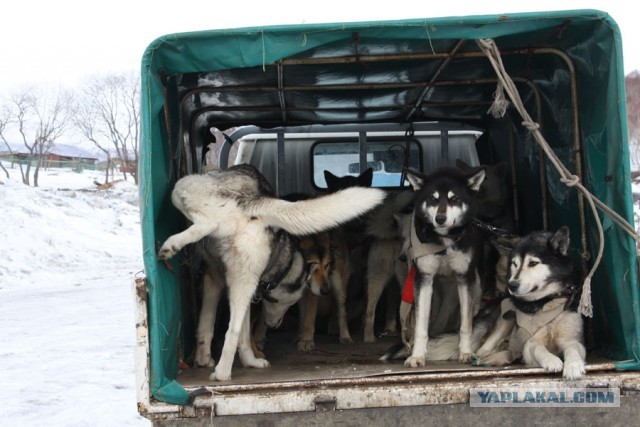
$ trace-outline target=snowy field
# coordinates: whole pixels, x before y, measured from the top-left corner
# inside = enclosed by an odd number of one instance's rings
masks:
[[[102,173],[88,171],[77,173],[64,169],[41,171],[39,188],[27,187],[20,182],[20,171],[5,164],[10,174],[9,180],[0,169],[0,357],[4,371],[0,396],[0,424],[7,426],[149,426],[149,421],[137,414],[133,355],[135,342],[133,278],[143,270],[137,186],[123,180],[107,190],[98,190],[93,182],[103,179]]]

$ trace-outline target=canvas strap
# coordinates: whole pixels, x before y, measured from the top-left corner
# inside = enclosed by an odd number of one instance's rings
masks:
[[[418,237],[416,232],[415,221],[415,214],[412,218],[410,242],[410,245],[407,251],[407,254],[412,261],[423,256],[432,255],[445,250],[446,248],[444,245],[432,243],[424,243],[420,241]]]
[[[537,312],[533,314],[528,314],[518,310],[510,299],[506,297],[501,304],[501,314],[504,316],[508,311],[514,311],[516,323],[509,340],[509,350],[519,357],[521,356],[526,342],[541,329],[559,316],[565,309],[567,298],[555,298],[548,302]]]

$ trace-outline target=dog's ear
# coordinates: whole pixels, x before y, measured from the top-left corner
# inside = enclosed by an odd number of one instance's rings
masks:
[[[513,237],[498,237],[491,240],[491,243],[494,247],[499,253],[500,255],[505,256],[509,256],[509,255],[513,249],[521,239],[521,237],[515,236]]]
[[[406,176],[406,178],[410,183],[414,191],[418,191],[422,188],[424,181],[424,177],[416,172],[406,168],[404,169]]]
[[[471,167],[471,166],[467,164],[467,163],[460,159],[456,159],[456,167],[466,172],[467,171],[472,168]]]
[[[470,189],[475,192],[479,190],[481,185],[484,180],[486,172],[484,166],[474,170],[471,174],[467,176],[467,184]]]
[[[570,232],[568,226],[562,226],[556,231],[550,239],[549,242],[552,248],[564,256],[568,255],[568,251],[570,242]]]
[[[363,187],[372,187],[373,170],[372,168],[368,168],[358,176],[358,184]]]
[[[338,177],[329,171],[325,169],[324,174],[325,180],[327,184],[327,187],[330,189],[334,188],[339,185],[339,177]]]

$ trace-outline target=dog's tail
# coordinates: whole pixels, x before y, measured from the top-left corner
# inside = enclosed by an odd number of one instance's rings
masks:
[[[264,198],[246,207],[247,214],[259,217],[271,226],[281,228],[294,235],[304,235],[318,233],[354,219],[382,203],[385,197],[385,192],[381,189],[357,187],[351,187],[340,191],[314,198],[294,202],[273,198]]]
[[[436,361],[457,360],[459,351],[459,338],[458,334],[451,333],[432,338],[428,341],[427,348],[427,361]],[[409,356],[411,353],[403,343],[398,343],[391,346],[379,360],[386,361],[405,358]]]
[[[429,339],[427,346],[427,361],[436,361],[457,360],[459,352],[459,335],[454,333],[445,334]],[[379,360],[386,361],[407,358],[411,353],[403,343],[398,343],[391,346]]]
[[[471,340],[471,349],[475,353],[480,347],[494,326],[500,311],[500,298],[485,305],[474,318]],[[459,355],[459,334],[455,333],[447,333],[429,339],[427,346],[427,361],[436,361],[457,360]],[[380,359],[383,361],[405,358],[409,356],[410,352],[403,343],[398,343],[390,347]]]

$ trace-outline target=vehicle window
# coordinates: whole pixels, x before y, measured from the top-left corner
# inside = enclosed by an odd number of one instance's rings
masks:
[[[359,144],[357,139],[349,140],[322,141],[315,144],[313,148],[312,165],[313,169],[314,185],[319,188],[327,188],[323,171],[327,170],[337,176],[351,175],[356,176],[360,175],[359,152]],[[373,168],[373,187],[400,187],[401,174],[404,166],[406,143],[402,136],[397,139],[380,141],[374,140],[367,141],[366,148],[367,167]],[[421,170],[421,153],[419,144],[412,140],[410,147],[408,166],[414,170]],[[410,184],[405,180],[404,187]]]

